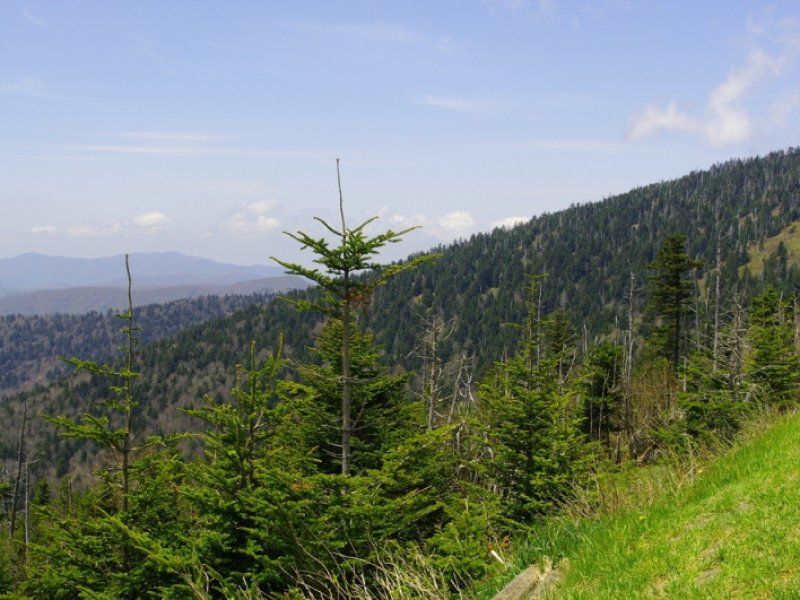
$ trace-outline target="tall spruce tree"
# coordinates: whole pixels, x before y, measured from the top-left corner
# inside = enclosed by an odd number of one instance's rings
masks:
[[[702,261],[690,258],[686,251],[686,236],[682,234],[673,234],[667,238],[649,268],[652,272],[649,278],[652,286],[650,301],[651,307],[662,320],[659,330],[659,344],[664,356],[670,359],[673,369],[677,371],[681,357],[683,328],[685,317],[692,309],[693,285],[688,276],[695,269],[702,267]]]

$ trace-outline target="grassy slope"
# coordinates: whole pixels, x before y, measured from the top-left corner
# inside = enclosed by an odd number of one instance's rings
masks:
[[[742,270],[747,267],[753,275],[762,275],[765,261],[778,247],[780,242],[784,242],[787,249],[790,263],[796,264],[800,263],[800,226],[797,222],[792,224],[780,231],[777,235],[767,238],[764,243],[763,248],[756,244],[751,244],[748,249],[749,262],[741,267]]]
[[[641,509],[629,508],[610,516],[584,520],[555,519],[546,523],[517,558],[519,568],[545,556],[565,557],[569,560],[564,581],[554,591],[553,598],[629,598],[652,597],[677,598],[800,598],[800,414],[781,419],[768,429],[747,439],[699,471],[691,484],[664,495],[653,503],[644,502]],[[486,589],[481,597],[491,597],[492,589]]]

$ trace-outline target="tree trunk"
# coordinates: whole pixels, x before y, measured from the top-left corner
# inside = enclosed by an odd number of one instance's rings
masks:
[[[28,407],[27,397],[24,399],[22,424],[20,432],[18,447],[16,471],[16,476],[11,501],[11,511],[9,527],[9,536],[13,538],[16,526],[18,499],[19,498],[20,486],[23,473],[23,463],[25,459],[25,449]]]
[[[351,386],[350,343],[350,323],[351,319],[349,291],[349,273],[345,272],[344,278],[345,286],[345,297],[342,316],[342,406],[341,471],[345,477],[350,474],[351,452],[351,431],[352,427],[351,420],[352,393]]]

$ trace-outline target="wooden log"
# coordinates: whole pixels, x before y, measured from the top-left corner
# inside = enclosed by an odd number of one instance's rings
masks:
[[[494,600],[527,600],[539,598],[557,582],[559,574],[553,567],[551,561],[547,559],[543,569],[533,564],[518,575],[494,597]]]

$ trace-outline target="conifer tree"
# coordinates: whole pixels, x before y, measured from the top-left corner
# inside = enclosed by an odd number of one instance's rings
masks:
[[[366,228],[379,217],[373,217],[352,228],[347,226],[344,209],[338,158],[337,173],[339,196],[340,225],[336,228],[319,217],[314,217],[329,233],[335,236],[337,246],[332,244],[324,237],[314,237],[301,231],[296,233],[284,232],[290,237],[301,244],[301,249],[310,249],[315,256],[313,262],[322,266],[322,269],[271,258],[287,269],[287,273],[304,277],[319,285],[321,296],[319,300],[296,300],[299,309],[318,311],[342,323],[341,352],[341,473],[346,476],[351,472],[353,424],[352,406],[354,382],[351,371],[351,352],[353,331],[358,328],[357,310],[368,302],[374,290],[394,276],[433,258],[431,255],[417,257],[403,262],[384,266],[374,261],[375,257],[385,245],[399,242],[405,234],[417,228],[413,227],[396,232],[391,229],[374,236],[367,235]]]
[[[589,435],[591,439],[603,441],[607,443],[613,428],[619,412],[622,401],[622,386],[623,354],[621,346],[606,342],[591,349],[586,361],[586,365],[584,377],[585,394],[584,407],[585,418],[584,429]]]
[[[767,402],[783,405],[793,404],[797,399],[800,382],[800,357],[795,346],[791,308],[787,302],[782,299],[774,288],[769,288],[753,300],[750,311],[749,343],[751,352],[747,367],[747,377],[761,389]]]
[[[685,317],[691,309],[693,289],[692,283],[688,278],[689,273],[702,266],[702,262],[689,257],[685,250],[686,236],[682,234],[673,234],[666,239],[656,258],[650,265],[652,273],[650,277],[652,288],[650,301],[651,307],[663,321],[660,330],[661,337],[660,343],[664,356],[670,359],[673,370],[677,371],[680,362],[682,347],[682,330]]]
[[[126,253],[125,264],[128,285],[127,289],[128,311],[116,315],[124,322],[123,333],[125,341],[123,348],[123,365],[119,367],[78,358],[64,358],[65,361],[75,367],[75,372],[85,371],[90,374],[110,379],[113,396],[106,399],[103,404],[110,414],[98,415],[86,413],[77,421],[67,417],[59,416],[48,418],[51,422],[62,429],[61,436],[92,442],[115,455],[118,461],[118,470],[120,477],[119,512],[127,513],[130,488],[132,454],[134,450],[133,413],[138,404],[133,394],[133,382],[140,374],[134,370],[134,351],[139,343],[139,328],[135,326],[132,296],[132,282],[129,257]]]
[[[540,277],[532,276],[529,281],[526,305],[529,312],[520,327],[523,333],[523,345],[516,355],[497,364],[480,386],[480,397],[490,445],[493,450],[491,474],[502,491],[506,513],[512,518],[524,522],[537,515],[548,511],[568,493],[583,469],[585,454],[579,429],[580,417],[574,410],[569,391],[561,378],[562,362],[567,352],[564,322],[559,318],[552,320],[541,318],[539,295]],[[543,346],[542,340],[559,342]]]

